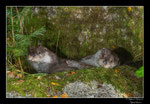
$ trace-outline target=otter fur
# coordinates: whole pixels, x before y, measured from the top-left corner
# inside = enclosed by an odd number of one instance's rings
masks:
[[[47,47],[41,46],[37,46],[39,47],[34,48],[36,47],[31,47],[29,48],[29,52],[27,58],[28,61],[31,66],[39,73],[53,73],[62,71],[67,70],[78,69],[76,68],[75,68],[68,66],[65,59],[59,59],[56,54],[55,54],[51,51],[46,48]]]
[[[104,49],[101,49],[94,54],[95,55],[88,56],[84,58],[82,58],[82,59],[78,61],[74,61],[68,60],[67,63],[70,67],[77,67],[79,69],[86,67],[92,67],[90,66],[97,67],[112,68],[118,65],[119,65],[119,59],[117,55],[110,50],[106,48],[102,48]]]
[[[112,68],[118,65],[119,63],[119,59],[117,55],[112,52],[108,49],[105,48],[101,49],[93,55],[85,57],[78,61],[65,59],[58,58],[58,56],[48,49],[46,47],[42,46],[35,47],[33,47],[29,48],[29,52],[27,58],[27,59],[29,63],[37,72],[42,73],[53,73],[68,70],[76,70],[86,68],[97,67]]]

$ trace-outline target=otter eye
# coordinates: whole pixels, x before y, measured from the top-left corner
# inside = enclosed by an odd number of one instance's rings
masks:
[[[41,54],[41,52],[39,51],[36,53]]]
[[[106,65],[108,63],[105,61],[102,62]]]

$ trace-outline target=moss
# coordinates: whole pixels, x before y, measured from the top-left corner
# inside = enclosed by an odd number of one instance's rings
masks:
[[[80,7],[57,7],[53,8],[39,8],[39,10],[38,14],[34,12],[34,8],[33,7],[31,14],[27,17],[28,22],[26,22],[25,26],[27,33],[28,33],[37,29],[43,26],[44,25],[46,25],[47,29],[45,35],[41,38],[40,42],[44,45],[50,49],[55,52],[58,50],[57,54],[61,56],[63,56],[74,59],[79,59],[87,55],[93,54],[94,53],[99,49],[104,47],[112,49],[114,48],[112,48],[115,44],[115,47],[122,47],[130,51],[131,53],[135,58],[135,60],[138,60],[141,54],[142,47],[142,39],[141,37],[143,25],[143,8],[137,7],[132,7],[130,12],[129,10],[128,12],[128,7],[109,7],[105,9],[103,8],[105,7],[88,7],[84,8]],[[58,33],[59,35],[60,33],[59,38],[58,46],[56,46],[58,39]],[[106,15],[108,16],[106,19]],[[47,19],[50,18],[52,19]],[[81,39],[78,38],[80,37]],[[141,48],[138,47],[140,46]]]
[[[44,75],[43,76],[39,75],[41,78],[42,79],[37,79],[37,76],[27,76],[23,79],[19,79],[22,80],[24,80],[24,82],[19,84],[16,84],[18,80],[7,78],[7,91],[11,91],[14,90],[18,92],[23,96],[24,96],[27,91],[30,95],[31,93],[33,97],[47,97],[47,91],[49,87],[53,92],[62,91],[62,89],[68,82],[70,83],[75,81],[80,80],[87,83],[90,81],[95,80],[99,82],[100,83],[106,83],[111,84],[116,87],[115,88],[120,90],[122,92],[128,92],[132,93],[135,91],[136,91],[142,94],[143,92],[142,80],[141,79],[137,79],[135,75],[134,77],[135,72],[133,67],[125,66],[121,66],[116,68],[120,71],[117,73],[116,74],[115,69],[96,68],[89,69],[75,70],[75,74],[69,76],[65,75],[71,71],[59,72],[54,74],[50,74]],[[58,83],[59,85],[60,86],[52,85],[51,82]],[[56,79],[55,76],[61,77],[59,78],[61,79]]]

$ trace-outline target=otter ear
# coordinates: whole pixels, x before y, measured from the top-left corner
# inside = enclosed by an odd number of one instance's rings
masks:
[[[45,48],[44,47],[45,51],[49,50],[46,48]]]
[[[103,57],[104,57],[105,53],[105,49],[106,50],[104,47],[102,50],[101,48],[101,52],[100,56]]]
[[[104,50],[101,50],[101,54],[99,56],[101,59],[104,58]]]
[[[28,53],[32,53],[34,49],[34,48],[35,47],[31,46],[29,47],[28,48]]]
[[[102,49],[103,53],[109,55],[107,54],[111,54],[111,51],[109,49],[105,48]]]

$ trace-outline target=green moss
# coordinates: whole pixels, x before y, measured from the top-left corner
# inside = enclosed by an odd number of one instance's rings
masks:
[[[59,50],[57,53],[58,55],[63,56],[74,59],[79,59],[85,56],[85,55],[89,55],[94,53],[99,49],[104,47],[112,49],[112,46],[118,47],[122,47],[130,51],[133,56],[134,56],[136,61],[137,60],[141,57],[142,44],[143,42],[141,36],[142,36],[143,22],[143,8],[137,7],[132,7],[131,12],[128,11],[128,7],[109,7],[108,6],[107,11],[102,7],[89,7],[85,8],[77,7],[57,7],[59,8],[55,8],[57,15],[53,16],[53,14],[49,15],[47,11],[48,9],[49,8],[39,8],[39,13],[37,14],[33,12],[31,17],[31,13],[27,18],[28,22],[25,22],[25,28],[27,32],[28,33],[32,31],[36,30],[45,25],[47,29],[45,35],[41,38],[40,42],[47,47],[53,51]],[[110,18],[106,18],[105,15],[107,15],[112,18],[110,22]],[[59,37],[59,41],[57,45],[58,38],[58,34],[60,34]],[[77,18],[76,15],[80,15],[80,18]],[[48,17],[52,18],[49,21]],[[78,37],[82,36],[81,40]],[[52,10],[49,9],[50,11],[54,11]],[[83,41],[82,43],[81,41],[82,39]],[[138,47],[140,46],[141,48]]]
[[[79,80],[80,80],[87,83],[90,81],[95,80],[99,82],[100,83],[106,83],[111,84],[116,87],[115,88],[120,90],[122,92],[128,92],[133,93],[133,91],[136,91],[142,94],[143,92],[142,80],[141,79],[137,79],[135,75],[134,77],[135,72],[132,70],[134,69],[133,67],[125,66],[121,66],[116,68],[120,71],[117,73],[116,74],[115,69],[111,69],[99,68],[85,69],[73,71],[76,73],[74,74],[69,76],[65,75],[70,71],[63,72],[59,72],[54,74],[40,76],[41,78],[42,79],[37,79],[37,76],[27,76],[23,79],[20,80],[24,80],[24,82],[19,84],[14,84],[17,83],[17,80],[13,80],[9,78],[7,78],[7,91],[11,91],[14,90],[21,94],[23,96],[26,94],[24,93],[28,91],[29,94],[32,94],[33,97],[47,97],[47,93],[46,93],[48,89],[46,88],[49,88],[55,92],[58,91],[62,91],[62,89],[67,83],[68,82],[73,82]],[[58,86],[52,85],[51,82],[57,83],[60,85]],[[61,78],[56,80],[55,75],[59,77]]]

